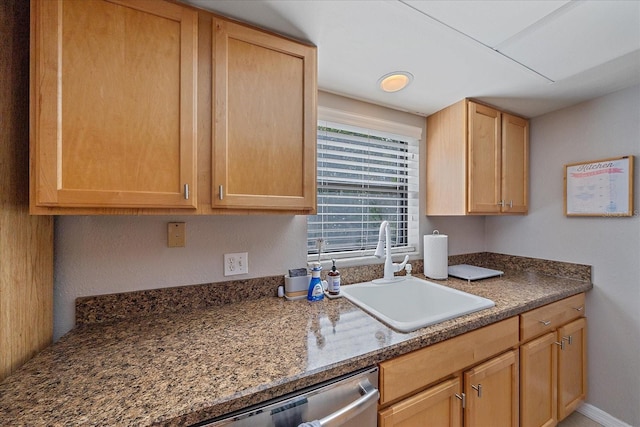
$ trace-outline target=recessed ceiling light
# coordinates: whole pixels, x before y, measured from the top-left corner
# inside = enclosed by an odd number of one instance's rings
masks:
[[[404,71],[397,71],[395,72],[389,73],[381,77],[378,81],[379,86],[383,91],[388,92],[395,92],[401,90],[407,86],[411,83],[413,79],[413,75],[411,73]]]

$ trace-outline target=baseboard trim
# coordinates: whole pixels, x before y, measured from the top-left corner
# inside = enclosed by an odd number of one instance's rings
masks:
[[[577,411],[589,418],[605,427],[632,427],[632,426],[618,419],[594,406],[586,403],[577,408]]]

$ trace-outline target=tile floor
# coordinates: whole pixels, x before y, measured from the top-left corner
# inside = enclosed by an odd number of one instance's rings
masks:
[[[576,411],[574,412],[564,420],[558,424],[558,427],[602,427],[601,424],[596,422]]]

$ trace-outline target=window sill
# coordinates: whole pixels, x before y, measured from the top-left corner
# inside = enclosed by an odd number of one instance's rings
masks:
[[[323,270],[330,269],[332,265],[331,259],[340,260],[338,268],[378,264],[384,263],[384,258],[377,258],[373,255],[375,250],[366,250],[368,251],[346,252],[323,253],[321,257],[321,263]],[[392,258],[394,262],[401,262],[405,255],[409,255],[410,261],[416,259],[420,259],[420,254],[415,247],[405,247],[392,249]],[[307,256],[307,262],[317,262],[318,258],[317,254]]]

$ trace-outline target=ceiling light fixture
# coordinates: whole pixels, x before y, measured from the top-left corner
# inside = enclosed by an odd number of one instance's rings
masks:
[[[378,80],[378,84],[381,89],[386,92],[396,92],[403,89],[410,84],[413,80],[413,76],[411,73],[404,71],[394,71],[396,72],[389,73],[383,76]]]

